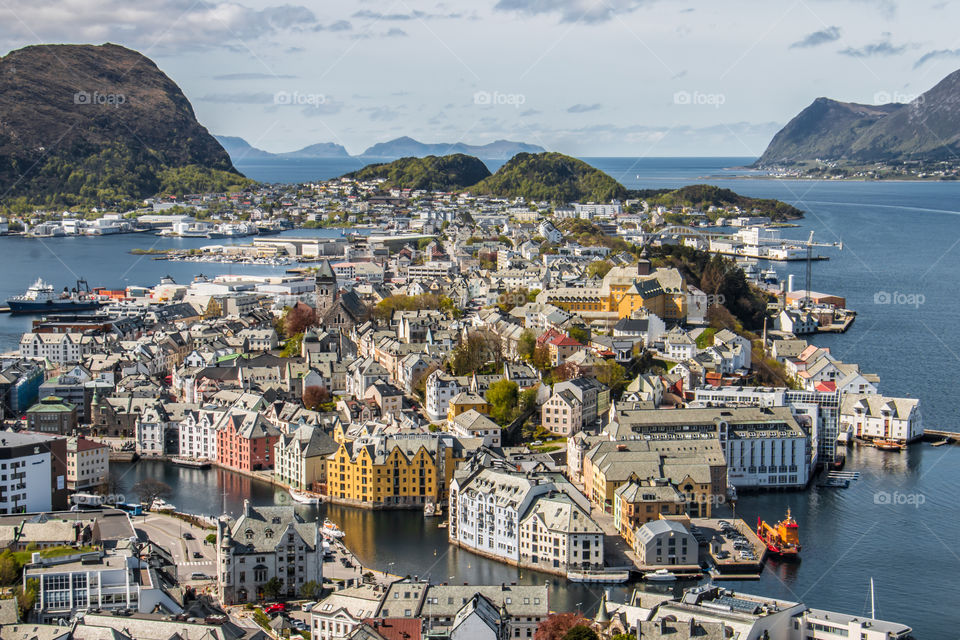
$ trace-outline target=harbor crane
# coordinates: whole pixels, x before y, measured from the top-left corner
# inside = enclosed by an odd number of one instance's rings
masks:
[[[804,298],[801,302],[801,308],[806,308],[812,305],[811,293],[813,256],[812,251],[814,246],[821,247],[837,247],[841,252],[843,249],[843,242],[833,243],[814,243],[814,231],[811,229],[808,239],[805,244],[806,248],[805,283]]]

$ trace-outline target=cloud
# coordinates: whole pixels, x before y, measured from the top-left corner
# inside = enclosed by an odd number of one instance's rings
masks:
[[[839,53],[846,56],[858,58],[877,57],[883,57],[897,55],[901,54],[914,45],[893,45],[890,41],[890,33],[884,33],[881,41],[875,43],[871,43],[859,48],[849,47],[840,51]]]
[[[529,15],[552,14],[559,14],[561,22],[599,23],[608,21],[617,15],[633,12],[647,2],[645,0],[498,0],[494,10],[518,12]]]
[[[313,31],[325,31],[334,32],[347,31],[353,28],[351,22],[344,20],[339,20],[327,25],[319,24],[313,27]]]
[[[602,107],[601,103],[588,104],[590,105],[578,103],[569,107],[567,110],[568,113],[584,113],[601,109]]]
[[[824,29],[807,34],[802,39],[791,44],[789,48],[793,49],[800,48],[811,48],[839,40],[841,36],[841,29],[837,26],[830,26]]]
[[[529,109],[519,113],[520,117],[530,117],[541,114],[541,111],[534,109]]]
[[[352,39],[361,40],[379,38],[383,38],[404,37],[408,36],[408,33],[402,29],[394,27],[382,33],[377,34],[370,31],[355,34],[351,36]]]
[[[263,92],[241,92],[237,93],[220,93],[204,95],[196,99],[197,101],[221,104],[273,104],[274,100],[274,94]]]
[[[293,75],[247,72],[240,72],[242,73],[237,73],[217,75],[213,76],[214,80],[226,81],[239,80],[260,80],[283,79],[293,79],[298,77]]]
[[[914,63],[913,67],[916,69],[928,62],[939,59],[960,57],[960,49],[942,49],[930,51],[924,54]]]
[[[179,51],[212,48],[231,48],[267,36],[296,32],[308,32],[323,27],[313,12],[304,6],[287,4],[255,9],[234,0],[152,0],[148,2],[131,2],[127,0],[33,0],[16,4],[15,10],[6,3],[0,3],[0,21],[7,42],[119,42],[140,49],[147,55],[152,51]]]
[[[417,10],[413,10],[408,13],[390,13],[390,14],[369,10],[362,10],[354,12],[351,17],[357,19],[366,19],[382,21],[402,21],[419,20],[442,19],[454,19],[463,17],[463,14],[458,12],[443,14],[429,13]]]

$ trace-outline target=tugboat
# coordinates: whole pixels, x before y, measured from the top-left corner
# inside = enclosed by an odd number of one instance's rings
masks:
[[[71,291],[65,287],[62,293],[56,294],[52,285],[45,283],[42,279],[38,279],[23,295],[13,297],[7,300],[11,313],[43,313],[69,311],[81,311],[94,310],[100,308],[100,303],[96,296],[91,292],[86,280],[78,280],[76,288]]]
[[[799,528],[797,522],[792,518],[790,509],[788,507],[786,518],[778,522],[774,526],[770,526],[758,516],[757,535],[766,546],[769,552],[782,558],[797,558],[801,549],[801,545],[799,541]]]

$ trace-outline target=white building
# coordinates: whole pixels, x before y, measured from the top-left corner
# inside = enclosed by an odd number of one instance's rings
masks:
[[[109,472],[109,452],[111,448],[107,445],[80,437],[72,437],[67,440],[67,488],[72,491],[81,491],[98,487],[105,483]]]
[[[855,437],[867,439],[886,439],[907,443],[920,438],[923,434],[921,415],[918,399],[888,397],[871,394],[844,394],[841,404],[840,421],[841,430],[851,433]]]
[[[312,608],[310,618],[310,630],[313,638],[320,640],[337,640],[348,637],[365,619],[375,618],[384,594],[379,586],[371,585],[362,585],[336,591]]]
[[[64,502],[67,481],[65,464],[62,469],[63,473],[54,477],[54,442],[61,439],[39,434],[5,431],[0,434],[0,514],[23,512],[40,512],[64,505],[54,505],[54,493],[63,494]]]
[[[437,370],[430,374],[425,383],[425,408],[428,418],[432,421],[440,421],[446,419],[450,399],[468,387],[468,383],[465,378],[457,378],[446,373],[441,370]]]
[[[226,411],[211,409],[204,409],[188,412],[179,425],[179,455],[184,458],[200,460],[216,460],[217,454],[217,429],[226,415]]]
[[[42,359],[47,359],[56,364],[70,364],[80,362],[83,356],[92,352],[94,346],[98,343],[94,338],[77,333],[36,333],[28,332],[21,335],[20,346],[20,355],[25,358]]]

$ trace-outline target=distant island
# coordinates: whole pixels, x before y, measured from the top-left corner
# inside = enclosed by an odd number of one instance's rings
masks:
[[[724,210],[736,207],[746,212],[756,212],[776,222],[802,218],[803,214],[802,210],[779,200],[748,197],[736,193],[729,189],[703,184],[697,184],[674,189],[646,190],[635,190],[630,192],[630,197],[646,200],[651,206],[663,206],[667,208],[687,207],[709,212],[711,208]],[[709,218],[715,219],[719,216],[707,214]]]
[[[239,162],[260,159],[305,158],[353,158],[367,160],[392,160],[411,157],[424,158],[431,156],[467,155],[486,160],[506,160],[519,153],[539,153],[545,151],[542,147],[521,142],[499,140],[483,145],[470,145],[458,142],[450,143],[423,143],[408,137],[400,137],[386,142],[374,144],[358,155],[351,156],[342,145],[331,143],[317,143],[292,152],[273,153],[254,147],[241,137],[231,136],[215,136],[234,161]]]
[[[820,97],[795,117],[775,135],[766,150],[753,166],[757,168],[793,170],[799,174],[810,173],[839,177],[874,174],[884,176],[956,178],[960,162],[960,69],[949,75],[932,88],[908,103],[891,103],[872,105],[844,102]]]
[[[464,189],[475,185],[491,175],[485,164],[478,158],[463,154],[454,154],[445,156],[409,157],[399,159],[389,163],[371,164],[359,170],[346,174],[344,177],[360,181],[368,181],[382,179],[385,187],[392,188],[437,191],[455,191]]]
[[[250,184],[234,167],[228,154],[197,120],[192,107],[178,86],[147,57],[119,45],[37,45],[15,50],[0,59],[0,192],[6,193],[5,208],[28,210],[32,205],[61,206],[137,201],[160,193],[179,194],[206,191],[224,191]]]

